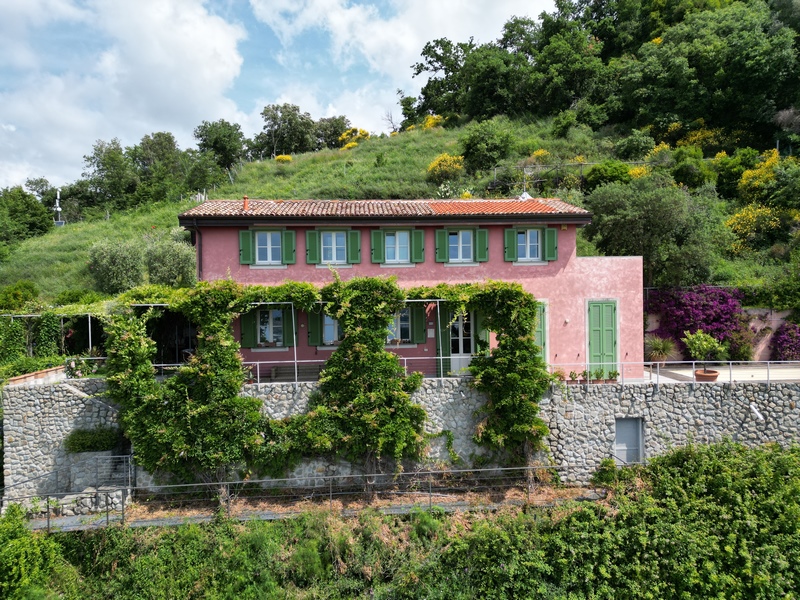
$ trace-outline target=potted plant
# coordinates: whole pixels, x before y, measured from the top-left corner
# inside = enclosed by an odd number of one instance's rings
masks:
[[[581,380],[587,383],[588,383],[589,379],[590,379],[590,375],[589,371],[585,369],[579,375]]]
[[[665,361],[675,354],[675,342],[671,337],[663,338],[653,334],[647,334],[644,341],[645,359],[663,368]]]
[[[605,382],[608,383],[612,383],[616,382],[620,374],[618,370],[612,370],[607,373],[607,376]]]
[[[693,334],[688,331],[683,332],[685,336],[680,340],[686,345],[687,351],[693,360],[703,363],[703,369],[695,370],[695,381],[716,381],[720,371],[707,369],[707,362],[720,360],[724,359],[725,351],[723,344],[708,334],[699,329]]]
[[[579,374],[575,371],[574,370],[569,372],[569,384],[576,385],[578,382]]]
[[[605,371],[603,367],[599,367],[592,371],[593,383],[604,383],[604,373]]]

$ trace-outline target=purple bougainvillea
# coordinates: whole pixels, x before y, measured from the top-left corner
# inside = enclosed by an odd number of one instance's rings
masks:
[[[771,359],[781,361],[795,361],[800,360],[800,327],[796,324],[788,322],[784,322],[777,329],[771,341]]]
[[[650,295],[647,311],[660,314],[659,327],[654,333],[662,337],[670,337],[679,342],[685,331],[693,333],[700,329],[721,342],[728,340],[733,332],[741,328],[739,316],[742,312],[740,292],[736,289],[718,288],[706,285],[702,285],[691,288],[655,290]]]

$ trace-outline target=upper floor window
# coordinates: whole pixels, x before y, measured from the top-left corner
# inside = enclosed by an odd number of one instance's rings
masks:
[[[449,262],[473,262],[473,230],[461,230],[459,231],[453,231],[449,232],[448,241],[449,252],[448,257]]]
[[[241,230],[239,236],[240,264],[271,266],[294,264],[296,260],[296,236],[295,231],[287,230]]]
[[[379,229],[371,231],[371,259],[373,263],[378,263],[396,265],[419,263],[424,262],[424,230],[389,230]]]
[[[321,234],[322,256],[322,263],[327,264],[346,263],[346,235],[344,231],[323,231]]]
[[[256,264],[282,264],[281,232],[277,231],[255,231],[256,257]]]
[[[449,230],[436,230],[436,262],[465,264],[488,261],[489,252],[488,247],[488,230],[482,229],[449,229]]]
[[[541,260],[541,230],[537,229],[517,230],[517,259],[521,261],[537,261]]]
[[[505,261],[525,263],[553,261],[558,259],[558,230],[554,228],[542,227],[540,228],[514,228],[506,229],[504,233],[504,257]]]
[[[306,235],[306,260],[308,264],[322,264],[329,265],[361,263],[360,237],[361,232],[357,230],[307,230]]]

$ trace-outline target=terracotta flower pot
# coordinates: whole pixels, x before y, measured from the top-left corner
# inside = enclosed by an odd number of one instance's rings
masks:
[[[699,369],[694,372],[696,382],[712,382],[716,381],[719,375],[719,371],[713,370],[709,370]]]

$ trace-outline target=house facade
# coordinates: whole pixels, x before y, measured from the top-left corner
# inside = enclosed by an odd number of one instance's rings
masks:
[[[546,362],[566,373],[602,368],[630,379],[641,377],[643,325],[642,266],[641,257],[576,257],[576,231],[591,221],[591,213],[557,199],[538,198],[469,200],[252,200],[208,200],[179,216],[179,223],[190,231],[196,248],[199,280],[232,279],[243,284],[278,285],[290,279],[324,286],[333,280],[332,268],[345,280],[355,276],[395,276],[401,288],[498,280],[518,282],[542,304],[536,336]],[[254,379],[261,381],[313,378],[341,338],[337,322],[321,313],[306,314],[286,305],[259,305],[233,325],[245,362],[252,366]],[[463,373],[477,347],[476,338],[483,335],[480,315],[449,315],[438,302],[411,302],[395,319],[386,342],[410,371],[422,371],[427,377]]]

